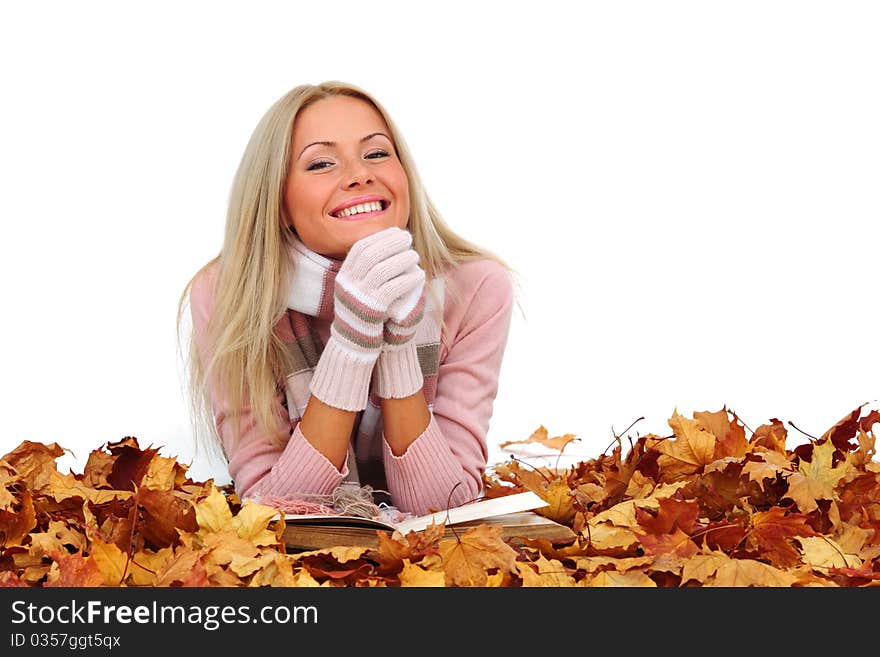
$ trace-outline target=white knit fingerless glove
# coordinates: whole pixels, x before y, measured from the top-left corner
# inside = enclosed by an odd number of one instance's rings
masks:
[[[310,384],[311,393],[326,404],[345,410],[356,411],[365,409],[367,403],[371,374],[382,347],[384,326],[390,304],[417,285],[420,273],[412,267],[418,263],[418,255],[409,248],[412,240],[411,234],[399,228],[391,227],[358,240],[350,249],[335,278],[334,297],[334,317],[329,338],[314,371]]]
[[[424,316],[426,296],[425,276],[424,271],[419,268],[421,275],[418,283],[413,289],[390,305],[383,335],[384,341],[377,365],[377,394],[384,399],[401,398],[411,396],[422,388],[424,382],[414,337]]]

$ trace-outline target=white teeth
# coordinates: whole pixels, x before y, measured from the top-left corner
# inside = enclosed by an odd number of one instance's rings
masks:
[[[338,217],[345,217],[360,213],[372,212],[373,211],[378,211],[382,209],[382,204],[379,202],[370,202],[372,203],[361,204],[345,209],[335,214]]]

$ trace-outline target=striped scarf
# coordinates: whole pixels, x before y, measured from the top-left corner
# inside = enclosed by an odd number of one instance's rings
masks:
[[[334,314],[334,281],[343,261],[325,257],[306,247],[294,234],[290,233],[292,244],[289,251],[293,267],[293,278],[288,297],[288,311],[275,329],[286,344],[294,365],[292,371],[287,375],[285,388],[288,413],[293,425],[301,419],[310,397],[309,384],[324,345],[314,325],[316,318],[332,321]],[[366,408],[358,414],[348,452],[349,473],[342,485],[357,488],[363,485],[379,492],[386,487],[383,463],[381,401],[376,392],[376,376],[372,379]],[[414,337],[424,380],[423,390],[429,409],[433,409],[439,365],[441,328],[439,319],[443,313],[444,286],[442,278],[438,277],[428,282],[437,297],[437,302],[427,294],[424,317]]]

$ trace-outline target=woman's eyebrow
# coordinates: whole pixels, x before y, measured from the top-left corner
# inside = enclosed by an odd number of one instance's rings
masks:
[[[312,146],[321,145],[333,147],[337,145],[336,142],[328,141],[316,141],[305,146],[300,153],[298,160],[305,151],[305,150]],[[363,143],[374,137],[378,136],[382,136],[386,137],[390,141],[391,141],[390,137],[386,134],[382,132],[375,132],[363,137],[360,141],[360,143]]]

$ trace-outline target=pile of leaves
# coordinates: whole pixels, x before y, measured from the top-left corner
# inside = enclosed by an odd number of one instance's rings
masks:
[[[553,587],[570,586],[731,587],[870,586],[880,583],[880,465],[875,460],[873,425],[880,420],[880,411],[857,408],[823,434],[789,450],[785,425],[776,418],[752,431],[729,409],[669,418],[670,435],[648,434],[635,439],[617,437],[604,454],[565,468],[532,466],[516,458],[488,469],[484,477],[487,498],[531,490],[549,503],[537,512],[572,528],[575,539],[555,545],[545,539],[501,538],[500,528],[482,524],[445,539],[442,523],[408,535],[379,533],[379,548],[341,547],[287,554],[281,539],[285,523],[274,508],[240,500],[229,488],[191,480],[184,465],[128,437],[91,452],[82,474],[60,474],[54,461],[65,453],[59,445],[26,441],[0,459],[0,585],[35,587],[64,586],[442,586]],[[571,434],[550,438],[543,425],[524,442],[540,442],[561,452],[575,437]]]

